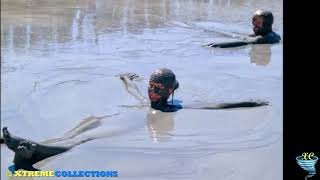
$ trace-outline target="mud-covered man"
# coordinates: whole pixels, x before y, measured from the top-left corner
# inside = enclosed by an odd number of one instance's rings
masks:
[[[222,43],[211,43],[205,46],[213,47],[226,48],[237,47],[252,44],[272,44],[279,43],[281,39],[279,35],[274,32],[273,33],[272,27],[274,20],[273,14],[269,11],[265,11],[259,10],[254,13],[254,14],[252,18],[253,30],[254,34],[248,35],[250,36],[241,41],[228,42]]]

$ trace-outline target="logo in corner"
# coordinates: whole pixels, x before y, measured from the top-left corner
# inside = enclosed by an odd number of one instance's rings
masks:
[[[305,180],[309,178],[314,176],[316,173],[316,171],[315,166],[318,160],[318,157],[314,155],[314,153],[313,152],[309,153],[304,152],[301,156],[297,156],[296,159],[298,165],[303,169],[308,172],[308,174],[305,178]]]

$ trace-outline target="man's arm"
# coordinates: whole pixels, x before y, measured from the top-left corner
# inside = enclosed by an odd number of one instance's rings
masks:
[[[205,103],[191,104],[185,105],[184,104],[183,109],[206,109],[210,110],[219,109],[224,109],[241,108],[249,108],[263,106],[269,105],[269,102],[265,101],[244,101],[242,102],[224,103]]]
[[[212,43],[207,45],[208,47],[212,47],[225,48],[239,47],[242,46],[250,44],[247,42],[249,41],[237,41],[233,42],[219,43]]]
[[[134,73],[125,73],[123,74],[119,74],[120,78],[124,84],[126,89],[128,92],[130,94],[135,98],[140,101],[148,100],[147,99],[147,98],[143,96],[138,88],[138,86],[132,81],[135,79],[136,79],[140,77],[136,74]]]
[[[262,44],[264,40],[265,39],[261,36],[258,36],[254,38],[250,38],[249,40],[237,41],[232,42],[218,43],[211,43],[205,46],[211,47],[226,48],[238,47],[247,45],[252,44]]]

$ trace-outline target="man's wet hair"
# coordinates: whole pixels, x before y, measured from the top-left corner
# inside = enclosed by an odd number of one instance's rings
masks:
[[[179,86],[179,84],[174,73],[169,69],[165,68],[160,68],[153,72],[150,77],[150,81],[152,81],[156,83],[160,83],[164,85],[165,87],[177,89]]]

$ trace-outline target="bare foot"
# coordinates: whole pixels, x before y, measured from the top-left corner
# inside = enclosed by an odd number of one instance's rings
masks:
[[[24,142],[24,139],[22,139],[13,135],[8,131],[7,127],[4,127],[3,130],[3,136],[4,144],[6,144],[8,148],[14,151],[14,153],[17,149],[19,145],[23,140]]]

